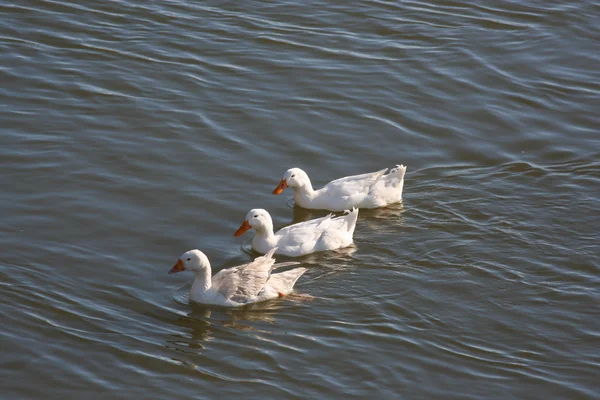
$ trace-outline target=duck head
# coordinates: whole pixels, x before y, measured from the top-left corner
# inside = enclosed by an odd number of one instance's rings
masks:
[[[272,220],[269,213],[263,209],[251,209],[247,214],[244,221],[241,225],[239,229],[234,233],[234,236],[240,236],[247,231],[254,228],[254,229],[259,230],[266,227],[272,227]]]
[[[206,255],[199,250],[195,249],[194,250],[190,250],[182,254],[179,258],[176,263],[169,272],[169,274],[175,273],[187,270],[194,272],[198,272],[202,271],[208,267],[210,267],[210,264]]]
[[[296,188],[302,187],[311,182],[308,177],[308,176],[302,169],[298,168],[292,168],[287,170],[284,174],[282,179],[279,185],[273,190],[273,194],[277,195],[282,193],[287,187]]]

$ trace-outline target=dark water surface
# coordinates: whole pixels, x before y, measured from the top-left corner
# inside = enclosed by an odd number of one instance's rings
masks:
[[[66,2],[31,0],[0,4],[0,297],[1,395],[2,399],[129,398],[353,398],[496,399],[519,398],[600,398],[600,134],[600,6],[591,1],[465,1],[264,2],[98,1]],[[310,270],[298,283],[298,295],[242,310],[206,309],[186,304],[190,275],[166,275],[180,253],[192,248],[203,249],[217,269],[251,260],[248,239],[231,237],[251,207],[269,209],[277,227],[327,213],[289,208],[285,196],[270,195],[286,168],[304,167],[317,187],[340,176],[374,171],[401,163],[408,165],[403,204],[360,213],[353,249],[299,258]]]

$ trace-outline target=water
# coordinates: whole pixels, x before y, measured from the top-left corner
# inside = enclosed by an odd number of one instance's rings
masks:
[[[246,398],[495,398],[597,398],[600,357],[599,287],[600,103],[600,7],[591,1],[471,2],[265,2],[61,2],[32,0],[0,5],[0,167],[0,295],[2,366],[0,376],[2,398],[205,398],[235,396]],[[186,304],[190,275],[166,275],[182,251],[200,247],[217,269],[249,261],[249,236],[231,237],[251,207],[269,209],[277,227],[327,214],[288,207],[285,196],[270,195],[286,169],[297,165],[308,172],[316,188],[337,177],[379,170],[400,163],[408,165],[403,205],[360,212],[353,249],[305,256],[298,261],[311,269],[298,283],[296,296],[240,310],[207,309]]]

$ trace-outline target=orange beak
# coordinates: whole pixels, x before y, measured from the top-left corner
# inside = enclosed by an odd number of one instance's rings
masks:
[[[185,269],[184,265],[181,259],[178,259],[177,262],[171,269],[168,273],[171,274],[179,272],[186,270]]]
[[[279,195],[280,194],[288,187],[287,183],[285,179],[282,179],[278,186],[274,189],[272,193],[275,195]]]
[[[249,221],[245,220],[240,227],[234,234],[235,237],[240,236],[252,228],[248,222]]]

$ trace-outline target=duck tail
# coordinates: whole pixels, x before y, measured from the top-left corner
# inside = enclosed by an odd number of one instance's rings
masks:
[[[394,201],[399,201],[402,199],[402,195],[404,183],[404,178],[407,168],[406,166],[402,165],[397,165],[390,170],[389,174],[386,175],[385,180],[385,186],[391,189],[391,192],[395,194],[392,196]]]
[[[401,180],[403,179],[406,171],[407,167],[403,165],[397,165],[393,168],[392,168],[387,176],[390,177],[394,176],[393,177],[394,179]]]
[[[347,230],[350,235],[353,236],[357,221],[359,209],[355,207],[350,211],[351,210],[345,210],[344,213],[346,219],[347,225]]]
[[[268,280],[267,284],[280,293],[280,295],[286,295],[292,292],[294,286],[296,282],[307,270],[307,268],[299,267],[301,268],[295,268],[284,272],[272,274]]]
[[[369,195],[374,189],[378,182],[383,179],[388,169],[386,168],[384,169],[379,171],[375,173],[374,172],[375,178],[371,184],[371,185],[368,190]]]

